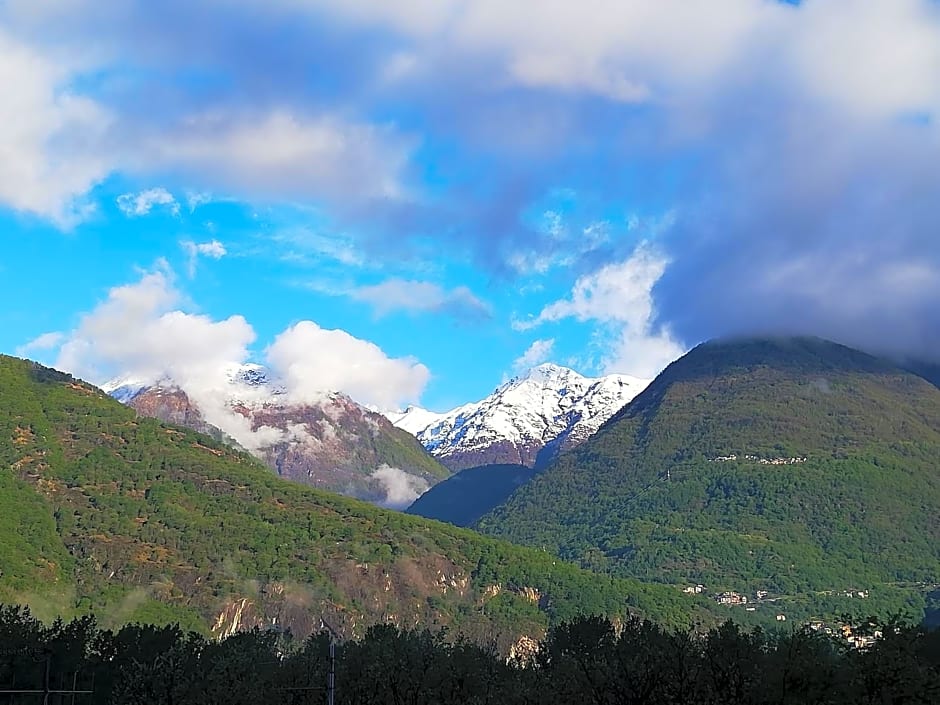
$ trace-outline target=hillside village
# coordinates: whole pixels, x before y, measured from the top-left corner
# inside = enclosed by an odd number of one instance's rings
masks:
[[[872,646],[876,640],[882,637],[882,631],[872,626],[868,630],[843,622],[829,622],[818,619],[803,621],[803,627],[828,636],[841,638],[851,647],[862,649]],[[729,607],[739,607],[748,612],[755,612],[762,607],[774,607],[779,610],[778,602],[786,599],[786,596],[771,596],[767,590],[758,590],[751,596],[735,591],[723,591],[710,594],[711,599],[717,604]],[[848,589],[839,591],[823,591],[823,595],[837,595],[841,597],[859,599],[868,599],[871,593],[867,590]],[[682,588],[683,593],[689,595],[709,595],[705,584],[695,584]],[[775,620],[782,623],[788,621],[784,611],[776,611]]]
[[[736,453],[724,456],[720,456],[710,459],[710,462],[731,462],[739,460],[754,462],[759,464],[774,465],[793,465],[805,463],[807,459],[806,457],[787,457],[764,458],[751,454],[746,454],[739,457]]]

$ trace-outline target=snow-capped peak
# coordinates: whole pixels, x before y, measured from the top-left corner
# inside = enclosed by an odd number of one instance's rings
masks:
[[[490,396],[478,402],[464,405],[444,414],[435,414],[416,407],[388,416],[393,423],[415,434],[430,452],[455,469],[483,463],[507,462],[535,465],[537,455],[547,447],[554,452],[577,444],[595,432],[600,425],[647,386],[649,381],[622,375],[611,375],[595,379],[587,378],[568,368],[546,362],[499,386]]]
[[[153,379],[148,379],[141,376],[129,375],[124,375],[110,380],[101,385],[101,389],[114,398],[123,403],[127,402],[142,391],[157,384],[157,380]]]
[[[286,392],[284,385],[271,375],[270,371],[263,366],[255,363],[243,363],[233,362],[222,366],[219,371],[220,377],[211,376],[218,381],[200,380],[200,385],[222,392],[229,403],[260,403],[273,402]],[[174,388],[180,386],[180,382],[168,374],[147,376],[137,375],[125,375],[114,378],[101,385],[102,390],[125,404],[142,392],[155,387]]]
[[[551,363],[543,363],[528,370],[525,374],[521,376],[521,380],[529,380],[535,382],[547,383],[551,384],[560,381],[570,379],[582,380],[586,378],[569,368],[564,367]]]
[[[223,368],[224,373],[229,382],[235,384],[245,384],[253,386],[265,385],[269,383],[269,371],[261,365],[254,363],[232,363]]]
[[[401,411],[384,412],[384,415],[396,426],[416,436],[423,430],[442,418],[444,414],[430,411],[417,406],[412,405]]]

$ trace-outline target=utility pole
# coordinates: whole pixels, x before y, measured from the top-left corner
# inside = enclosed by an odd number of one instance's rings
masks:
[[[329,649],[329,666],[327,690],[327,705],[334,705],[335,701],[335,641],[331,635]]]
[[[335,646],[339,636],[329,623],[321,617],[321,622],[328,631],[330,635],[329,652],[329,663],[327,683],[327,705],[335,705]]]

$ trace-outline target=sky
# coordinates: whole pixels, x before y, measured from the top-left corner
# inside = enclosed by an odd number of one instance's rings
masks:
[[[810,334],[892,355],[940,360],[940,5],[934,0],[656,0],[396,0],[164,0],[6,0],[0,9],[0,352],[31,357],[99,384],[115,376],[201,378],[230,363],[253,361],[269,366],[299,390],[340,390],[373,407],[389,409],[415,403],[440,411],[487,395],[500,381],[547,360],[593,375],[617,372],[647,378],[703,339],[729,335]]]

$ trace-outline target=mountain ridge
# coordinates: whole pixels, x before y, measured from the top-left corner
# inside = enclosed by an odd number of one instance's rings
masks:
[[[817,338],[726,339],[702,344],[666,368],[641,394],[607,421],[589,441],[565,454],[476,524],[484,532],[525,544],[542,546],[585,567],[676,584],[704,583],[718,589],[761,589],[783,594],[845,589],[852,585],[940,582],[940,470],[940,390],[889,361]]]
[[[500,385],[492,394],[477,402],[467,403],[440,415],[414,406],[403,412],[387,414],[393,423],[412,432],[430,453],[453,470],[492,464],[516,464],[540,468],[560,453],[579,444],[596,431],[600,425],[644,388],[649,381],[623,375],[610,375],[599,378],[587,378],[568,368],[546,362]]]
[[[250,451],[285,478],[389,506],[405,507],[431,485],[450,475],[449,471],[428,455],[409,433],[394,427],[386,418],[338,392],[324,392],[317,400],[297,400],[288,393],[284,385],[258,364],[231,365],[222,370],[226,384],[221,389],[201,390],[197,400],[167,374],[155,380],[123,377],[107,382],[102,389],[141,414],[192,428]]]
[[[95,612],[113,624],[129,622],[175,623],[218,636],[253,627],[288,629],[298,638],[318,629],[323,618],[347,636],[361,635],[371,623],[388,622],[406,627],[449,625],[474,638],[539,636],[547,624],[586,610],[619,615],[634,609],[682,624],[708,611],[668,589],[590,575],[549,555],[276,478],[255,458],[197,432],[141,416],[89,384],[31,362],[0,356],[0,569],[0,602],[30,604],[50,617]]]

